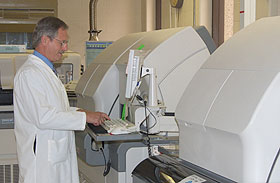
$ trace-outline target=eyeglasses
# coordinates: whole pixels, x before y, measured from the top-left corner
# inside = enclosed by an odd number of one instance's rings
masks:
[[[68,44],[70,42],[67,40],[63,40],[63,41],[56,38],[53,38],[60,43],[61,47],[62,47]]]

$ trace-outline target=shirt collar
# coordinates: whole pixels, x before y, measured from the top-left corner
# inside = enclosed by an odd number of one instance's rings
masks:
[[[48,59],[40,53],[37,51],[35,49],[33,55],[37,56],[39,58],[43,61],[54,71],[55,71],[53,63]]]

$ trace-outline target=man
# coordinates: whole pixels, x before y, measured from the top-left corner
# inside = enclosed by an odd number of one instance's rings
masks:
[[[35,49],[34,53],[30,55],[25,63],[18,71],[14,80],[14,104],[15,126],[15,132],[20,173],[19,180],[20,183],[79,183],[76,152],[75,149],[75,138],[73,130],[84,130],[86,122],[98,125],[107,119],[111,119],[105,114],[100,112],[92,112],[70,107],[64,86],[56,75],[53,63],[61,58],[63,53],[67,50],[68,36],[67,32],[68,26],[60,19],[53,17],[47,17],[40,20],[36,26],[33,35],[33,45]]]

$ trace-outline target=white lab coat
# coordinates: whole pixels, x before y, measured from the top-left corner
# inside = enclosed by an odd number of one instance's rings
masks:
[[[86,121],[86,117],[85,113],[76,111],[76,108],[70,107],[65,89],[62,83],[46,63],[34,55],[30,55],[25,63],[18,71],[14,80],[14,105],[15,127],[15,133],[17,145],[17,152],[19,163],[20,172],[19,183],[79,183],[75,143],[75,138],[73,130],[84,130]]]

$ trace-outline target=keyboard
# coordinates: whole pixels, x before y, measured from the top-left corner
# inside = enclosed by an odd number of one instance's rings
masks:
[[[125,134],[133,132],[137,131],[136,130],[136,126],[132,123],[126,120],[118,119],[110,119],[112,120],[107,120],[103,122],[105,123],[101,123],[101,125],[108,133],[117,134]]]

